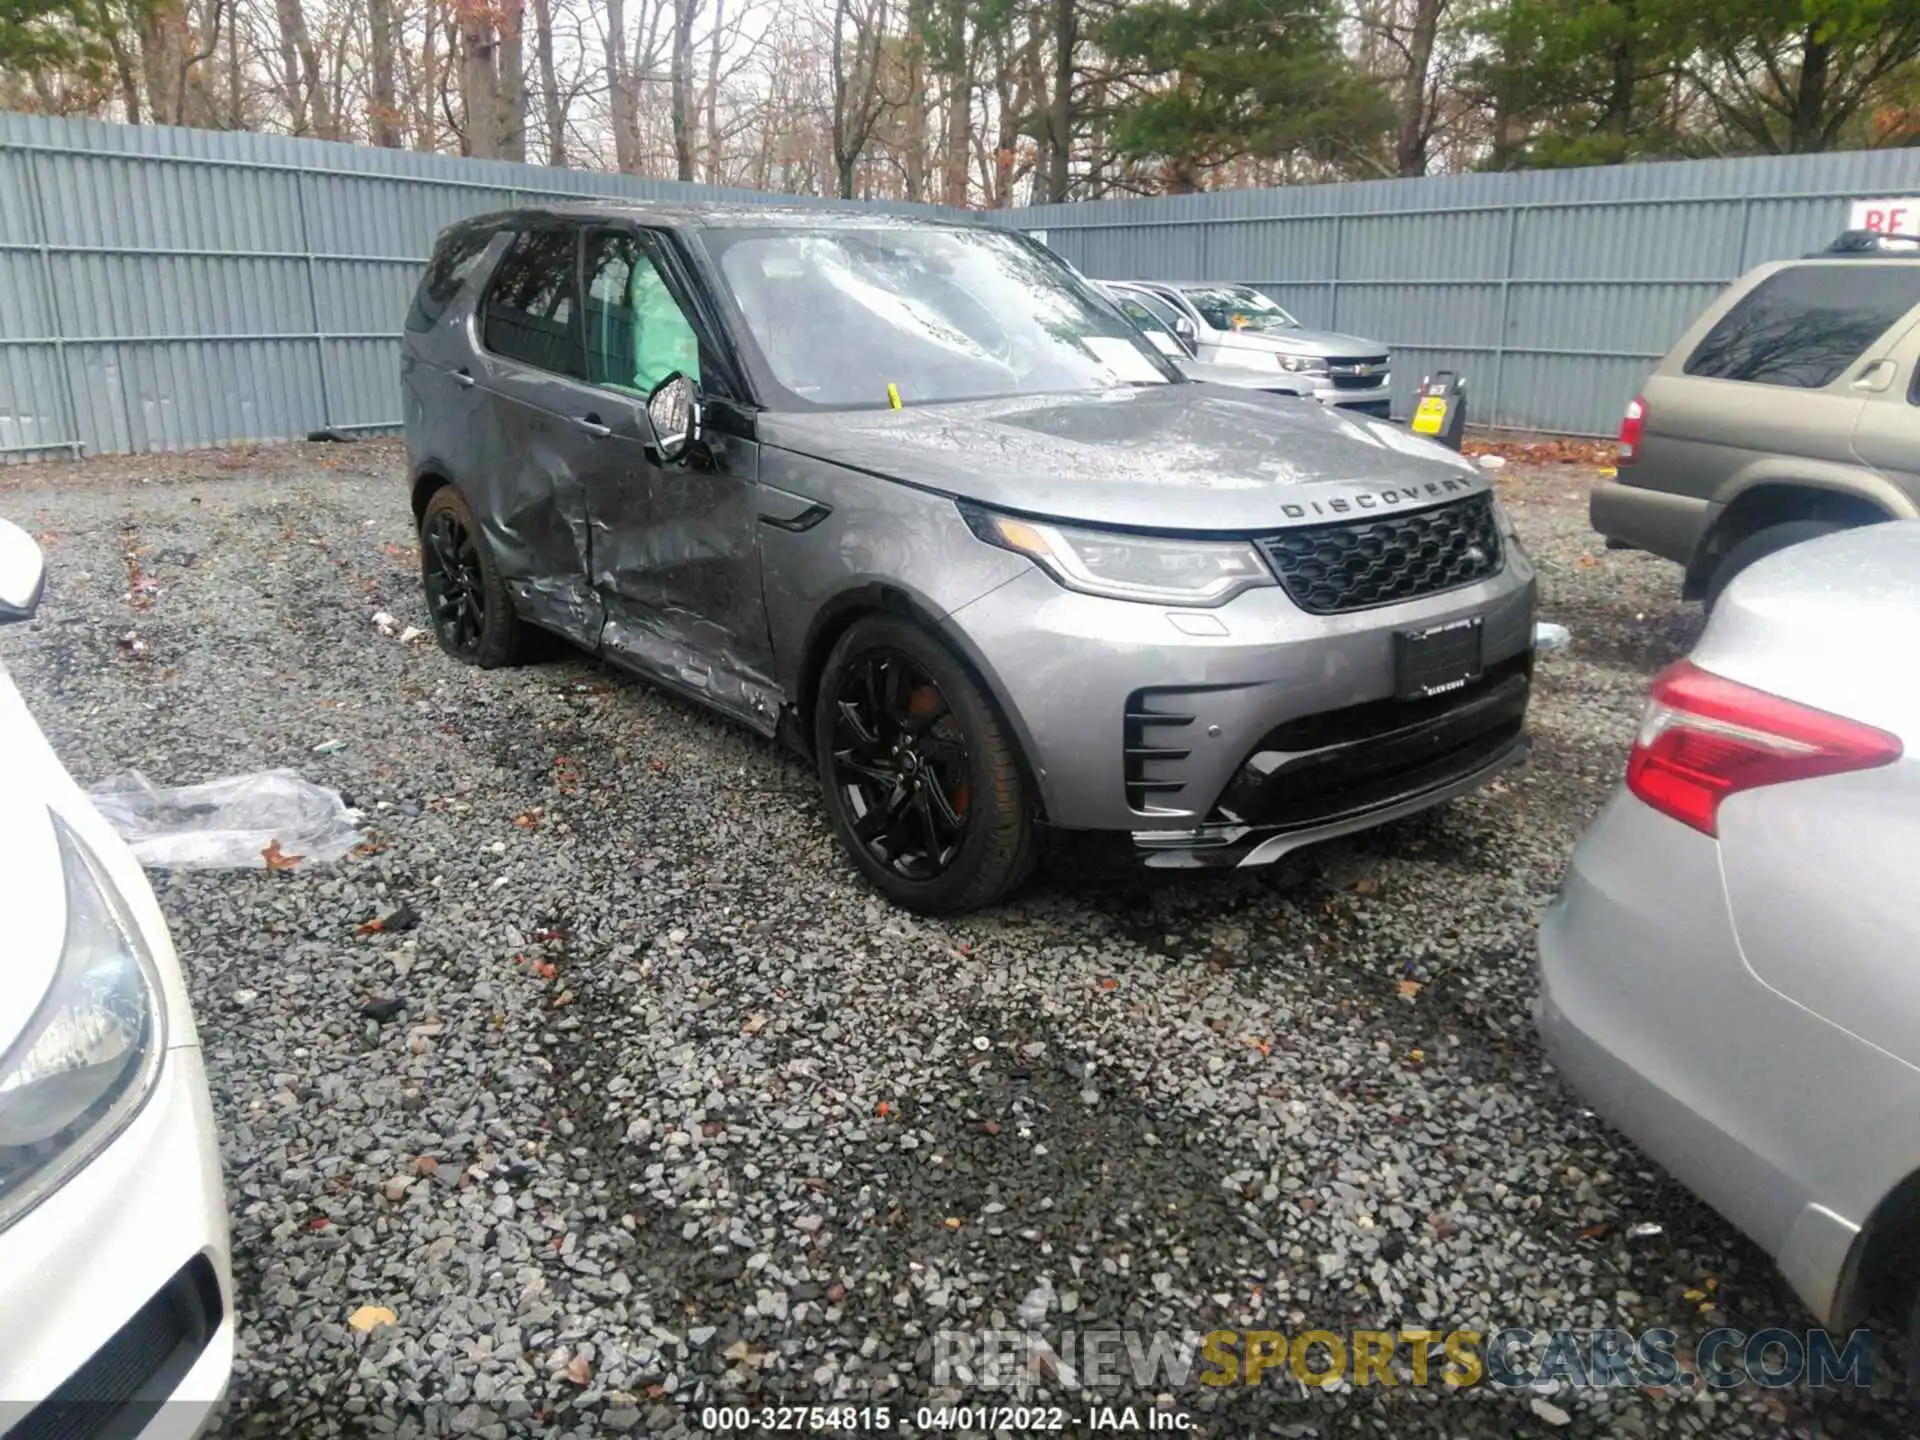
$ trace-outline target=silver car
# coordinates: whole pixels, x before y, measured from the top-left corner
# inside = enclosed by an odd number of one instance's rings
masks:
[[[1893,1302],[1904,1315],[1920,1290],[1913,1243],[1920,1230],[1920,951],[1920,759],[1920,692],[1908,663],[1920,617],[1920,522],[1901,522],[1814,540],[1755,563],[1727,589],[1693,655],[1658,676],[1621,789],[1581,842],[1539,936],[1538,1030],[1557,1069],[1597,1110],[1763,1247],[1821,1322],[1841,1330]]]
[[[799,748],[817,764],[830,820],[862,873],[897,903],[932,911],[981,907],[1010,892],[1030,870],[1040,827],[1113,837],[1149,865],[1248,865],[1460,795],[1525,756],[1535,572],[1484,481],[1458,457],[1389,425],[1280,397],[1191,383],[1080,277],[1034,241],[1005,231],[808,209],[585,205],[500,213],[458,225],[442,238],[407,319],[402,368],[410,476],[427,600],[443,649],[482,667],[511,662],[536,625]]]
[[[1132,281],[1124,286],[1135,294],[1158,301],[1172,312],[1175,328],[1190,341],[1195,357],[1202,362],[1265,371],[1276,369],[1302,383],[1305,390],[1322,403],[1386,418],[1391,414],[1391,358],[1386,345],[1354,336],[1307,329],[1278,303],[1250,285],[1189,282]]]
[[[1095,287],[1115,304],[1154,349],[1171,362],[1188,380],[1299,398],[1310,394],[1309,383],[1278,372],[1209,363],[1195,359],[1187,342],[1174,328],[1170,327],[1147,298],[1126,287],[1095,281]]]

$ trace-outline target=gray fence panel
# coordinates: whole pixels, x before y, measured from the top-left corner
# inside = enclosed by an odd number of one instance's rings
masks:
[[[1627,166],[1560,172],[1475,175],[1033,207],[993,217],[994,222],[1045,233],[1050,247],[1098,278],[1231,279],[1258,285],[1309,324],[1381,340],[1395,352],[1396,413],[1407,414],[1421,374],[1448,367],[1469,376],[1472,418],[1481,423],[1567,433],[1609,434],[1646,373],[1724,286],[1755,264],[1820,249],[1846,226],[1851,199],[1920,194],[1920,151],[1894,151]]]
[[[568,197],[787,199],[634,177],[344,146],[287,137],[138,127],[0,114],[0,460],[292,438],[326,426],[370,432],[398,424],[398,326],[434,235],[458,218],[524,203]],[[973,218],[1032,231],[1095,277],[1233,279],[1256,283],[1308,324],[1379,340],[1394,349],[1396,412],[1408,413],[1421,374],[1444,368],[1468,374],[1475,420],[1519,428],[1607,435],[1649,367],[1725,284],[1754,264],[1819,248],[1843,227],[1851,198],[1920,193],[1920,150],[1369,182],[1039,207]],[[882,204],[880,211],[954,214],[940,208]]]
[[[138,127],[0,114],[0,462],[60,454],[133,452],[298,437],[323,427],[369,433],[399,424],[398,338],[408,301],[437,232],[460,218],[528,203],[573,197],[781,200],[787,198],[626,176],[345,146],[285,137]],[[934,207],[886,206],[886,210],[951,213]]]

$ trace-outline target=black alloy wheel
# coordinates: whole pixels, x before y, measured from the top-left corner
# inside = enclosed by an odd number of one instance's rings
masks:
[[[429,608],[442,645],[451,653],[464,659],[477,659],[486,622],[486,599],[484,577],[475,538],[454,511],[444,508],[427,523],[422,536],[423,575]]]
[[[904,617],[873,614],[858,620],[837,640],[825,662],[813,704],[813,745],[830,820],[857,867],[892,902],[924,913],[956,913],[994,904],[1017,888],[1031,871],[1034,858],[1034,822],[1021,763],[999,713],[976,678],[939,640]]]
[[[464,663],[487,669],[514,663],[525,650],[527,628],[521,624],[467,500],[450,484],[434,492],[423,511],[420,526],[420,554],[423,586],[434,631],[442,650]]]
[[[965,844],[971,807],[970,769],[966,741],[948,701],[933,677],[906,655],[893,650],[869,650],[841,673],[835,697],[833,773],[856,840],[876,863],[910,881],[931,881],[948,870]]]

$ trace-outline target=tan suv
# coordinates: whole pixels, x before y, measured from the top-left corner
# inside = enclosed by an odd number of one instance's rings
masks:
[[[1920,252],[1865,247],[1848,236],[1823,255],[1761,266],[1732,286],[1683,336],[1628,407],[1620,430],[1618,479],[1595,487],[1590,504],[1591,522],[1612,547],[1644,550],[1686,565],[1684,595],[1712,603],[1736,573],[1766,554],[1838,529],[1920,514]]]

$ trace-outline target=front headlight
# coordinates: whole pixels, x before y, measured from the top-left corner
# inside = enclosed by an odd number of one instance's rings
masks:
[[[23,1034],[0,1058],[0,1229],[5,1227],[66,1181],[132,1118],[152,1090],[164,1049],[164,1018],[158,977],[131,915],[96,859],[56,815],[53,821],[64,870],[67,914],[63,948],[55,978]]]
[[[1031,557],[1064,587],[1109,598],[1189,606],[1217,606],[1247,589],[1277,583],[1249,542],[1196,540],[1074,528],[1052,523],[1006,516],[964,504],[961,512],[976,535],[987,542]]]
[[[1277,356],[1279,367],[1290,373],[1318,375],[1329,375],[1328,361],[1322,357],[1282,353]]]

